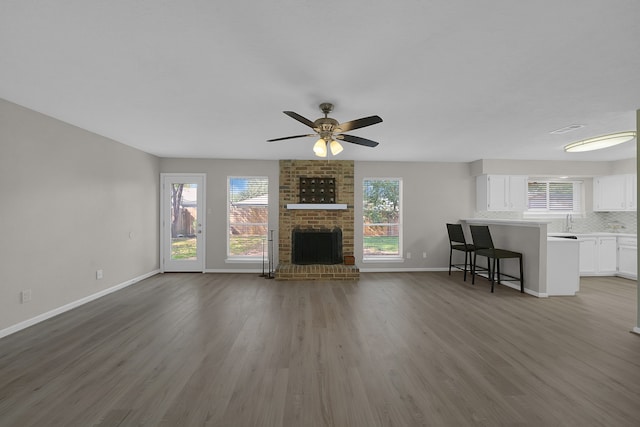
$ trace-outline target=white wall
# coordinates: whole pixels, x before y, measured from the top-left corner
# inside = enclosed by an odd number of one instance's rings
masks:
[[[158,269],[158,251],[159,159],[153,156],[0,99],[0,334],[9,327],[29,320],[154,271]],[[23,304],[20,300],[20,291],[31,289],[32,301]],[[104,270],[104,279],[96,280],[97,269]]]
[[[472,175],[493,174],[518,175],[545,176],[560,176],[565,175],[575,177],[590,177],[602,175],[609,175],[617,173],[633,173],[633,171],[625,172],[621,172],[629,167],[629,161],[610,162],[588,161],[553,161],[531,160],[503,160],[484,159],[471,162],[471,171]]]
[[[470,175],[468,163],[418,163],[396,162],[355,162],[355,255],[360,268],[385,269],[442,269],[448,265],[448,241],[445,222],[456,222],[461,218],[472,216],[475,200],[475,179]],[[164,158],[160,161],[162,173],[207,173],[207,243],[206,270],[211,271],[230,271],[255,270],[261,267],[261,263],[247,264],[230,264],[226,262],[226,188],[228,176],[258,175],[269,177],[269,228],[276,230],[274,237],[277,251],[279,161]],[[412,258],[400,263],[384,263],[362,264],[362,180],[366,177],[398,177],[403,179],[404,201],[404,250],[412,253]],[[427,252],[427,259],[422,258],[422,252]]]
[[[256,271],[262,268],[262,262],[250,263],[226,263],[227,221],[227,176],[267,176],[269,180],[269,229],[274,231],[274,251],[277,264],[278,220],[278,202],[279,162],[275,160],[246,160],[163,158],[160,162],[161,173],[206,173],[206,208],[207,212],[206,221],[206,256],[205,267],[207,271],[241,271],[245,270]]]
[[[640,281],[638,281],[637,296],[637,308],[636,325],[634,329],[635,332],[640,334]],[[640,108],[636,112],[636,128],[637,132],[636,137],[636,142],[637,152],[640,151],[640,115]],[[636,186],[636,190],[640,195],[640,179]],[[636,158],[636,171],[640,164]],[[640,252],[638,255],[638,261],[640,261]],[[640,265],[640,262],[637,264]]]
[[[389,268],[398,269],[441,269],[448,266],[449,246],[446,222],[457,222],[461,219],[471,217],[475,207],[475,178],[471,175],[469,163],[387,162],[367,162],[355,161],[355,252],[356,260],[362,260],[363,225],[362,220],[363,179],[380,177],[402,178],[403,186],[402,212],[403,218],[403,250],[405,258],[403,263],[360,263],[359,266],[363,271]],[[406,259],[407,252],[411,252],[411,259]],[[427,252],[427,259],[423,258],[423,252]]]

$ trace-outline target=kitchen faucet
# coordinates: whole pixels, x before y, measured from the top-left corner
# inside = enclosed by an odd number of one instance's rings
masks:
[[[565,224],[565,228],[567,232],[571,232],[572,230],[573,218],[571,213],[568,213],[566,216]]]

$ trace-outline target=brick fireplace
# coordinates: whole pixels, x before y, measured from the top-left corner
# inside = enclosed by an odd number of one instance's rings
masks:
[[[360,271],[355,265],[333,264],[321,264],[307,265],[293,264],[293,230],[322,231],[340,229],[342,237],[342,255],[353,256],[354,252],[354,162],[335,160],[280,160],[279,195],[279,264],[276,269],[276,280],[358,280]],[[288,209],[287,205],[300,203],[300,178],[306,177],[335,178],[335,203],[347,205],[345,209]]]

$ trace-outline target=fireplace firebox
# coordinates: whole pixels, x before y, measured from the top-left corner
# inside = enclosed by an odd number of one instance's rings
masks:
[[[342,230],[337,227],[332,230],[308,230],[294,229],[292,232],[292,263],[301,265],[314,264],[340,264],[343,262],[342,249]]]

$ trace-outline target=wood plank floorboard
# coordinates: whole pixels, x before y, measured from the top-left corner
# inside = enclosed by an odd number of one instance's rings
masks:
[[[613,277],[582,278],[578,296],[538,299],[500,285],[492,295],[487,280],[462,282],[462,273],[362,273],[359,282],[268,281],[250,274],[169,273],[152,277],[0,340],[0,426],[364,426],[640,426],[640,336],[630,333],[636,314],[637,282]]]

